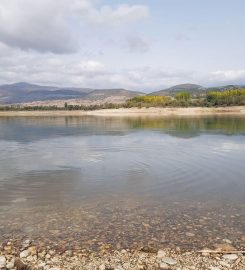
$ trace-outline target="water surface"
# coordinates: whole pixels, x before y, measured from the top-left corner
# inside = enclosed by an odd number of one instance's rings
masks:
[[[0,117],[0,240],[5,241],[10,238],[19,240],[28,238],[65,248],[86,248],[90,249],[153,246],[179,246],[185,248],[197,248],[219,243],[228,238],[239,248],[245,246],[240,237],[245,234],[245,117],[169,118],[113,118],[91,117]]]

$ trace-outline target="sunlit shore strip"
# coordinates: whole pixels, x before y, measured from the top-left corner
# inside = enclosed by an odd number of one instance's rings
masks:
[[[86,115],[99,116],[118,116],[122,117],[125,116],[129,117],[130,116],[134,117],[143,116],[178,116],[197,116],[220,115],[228,115],[245,116],[245,106],[231,106],[229,107],[209,107],[211,108],[203,107],[197,107],[177,108],[172,107],[160,108],[156,107],[146,108],[126,108],[112,109],[108,109],[89,111],[76,110],[76,111],[63,110],[55,111],[9,111],[0,111],[0,117],[3,116],[82,116]]]

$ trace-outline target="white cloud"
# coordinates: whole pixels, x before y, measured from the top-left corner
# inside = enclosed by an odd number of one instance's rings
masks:
[[[75,52],[79,49],[81,38],[88,29],[88,24],[93,24],[97,25],[106,24],[109,28],[114,24],[124,24],[144,19],[149,15],[149,11],[147,7],[142,5],[120,5],[114,8],[109,5],[96,8],[94,1],[84,0],[30,0],[0,0],[0,41],[10,46],[20,48],[24,50],[30,49],[42,52],[65,53]]]
[[[143,38],[139,36],[135,35],[132,35],[128,37],[126,41],[126,47],[129,52],[134,53],[145,53],[149,51],[150,47],[150,42]]]
[[[147,7],[143,5],[129,5],[123,4],[125,5],[120,5],[114,9],[110,6],[104,6],[99,9],[96,9],[89,5],[83,6],[85,5],[82,5],[81,14],[88,22],[95,24],[108,24],[129,23],[147,18],[149,15],[149,11]]]
[[[220,81],[225,82],[238,81],[242,80],[245,81],[245,69],[241,69],[243,70],[222,70],[211,72],[210,76],[212,81]]]

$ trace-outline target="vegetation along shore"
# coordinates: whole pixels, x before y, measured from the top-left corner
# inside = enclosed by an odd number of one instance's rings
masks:
[[[70,115],[71,111],[88,112],[94,114],[146,114],[177,115],[200,115],[221,113],[224,114],[244,114],[245,98],[245,89],[239,89],[235,90],[229,90],[221,92],[215,92],[215,91],[200,95],[193,95],[188,92],[178,92],[174,97],[168,96],[157,96],[151,95],[134,97],[123,103],[116,104],[114,103],[109,103],[90,105],[73,105],[66,102],[62,106],[52,105],[28,105],[24,104],[4,105],[0,106],[0,115],[30,115],[25,113],[31,111],[31,115],[36,115],[35,111],[38,111],[38,116],[42,110],[47,114],[54,114],[49,111],[58,111],[58,115]]]

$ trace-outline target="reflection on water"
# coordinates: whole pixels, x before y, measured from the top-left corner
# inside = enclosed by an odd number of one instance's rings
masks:
[[[148,244],[157,245],[202,246],[214,241],[225,238],[231,238],[238,246],[242,245],[240,238],[244,231],[245,195],[245,118],[225,117],[189,118],[114,118],[92,117],[6,117],[0,119],[0,236],[0,241],[10,237],[20,239],[27,236],[57,243],[66,239],[78,246],[89,248],[98,248],[99,243],[107,243],[115,248],[137,246]],[[195,233],[195,239],[186,238],[186,232]]]

